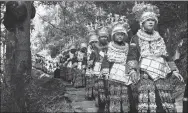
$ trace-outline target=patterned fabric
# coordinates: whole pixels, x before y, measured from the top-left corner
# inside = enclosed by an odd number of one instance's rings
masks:
[[[104,78],[101,76],[97,76],[96,80],[95,80],[94,95],[97,106],[105,105],[107,93],[106,95],[106,85],[107,87],[106,82],[105,78]]]
[[[82,62],[78,62],[77,67],[77,69],[81,70],[82,68]]]
[[[85,86],[85,76],[83,72],[82,74],[82,70],[76,69],[75,70],[75,74],[73,82],[74,82],[74,87],[81,87]]]
[[[66,80],[67,68],[65,66],[61,65],[60,68],[60,76],[65,80]]]
[[[99,62],[95,62],[95,64],[93,70],[93,74],[99,75],[100,73],[101,67],[101,63]]]
[[[91,76],[93,72],[92,69],[88,69],[87,67],[85,76]]]
[[[96,101],[96,106],[99,106],[101,109],[101,106],[105,105],[105,88],[103,87],[107,86],[103,83],[105,83],[105,80],[102,78],[101,73],[102,65],[101,65],[104,59],[104,58],[106,55],[107,47],[109,46],[105,45],[107,46],[101,46],[97,47],[99,48],[99,50],[96,55],[95,64],[93,70],[94,71],[93,74],[94,74],[96,78],[95,79],[94,93],[95,103]]]
[[[77,68],[75,70],[75,74],[73,82],[74,82],[74,86],[77,87],[81,87],[85,86],[85,70],[87,61],[86,54],[84,52],[78,51],[77,56]]]
[[[149,78],[144,78],[145,74],[147,74],[148,73],[142,72],[141,75],[142,77],[137,86],[138,86],[138,94],[139,92],[138,101],[138,112],[148,112],[148,111],[153,113],[154,112],[161,112],[172,113],[176,112],[174,101],[174,98],[173,100],[172,95],[173,87],[169,84],[171,84],[170,80],[166,78],[167,79],[160,79],[156,81],[154,81]],[[160,104],[162,107],[161,109],[159,106]]]
[[[135,60],[140,60],[140,79],[137,85],[138,91],[138,104],[137,106],[138,112],[163,112],[172,113],[176,112],[174,101],[172,97],[172,91],[173,87],[170,79],[169,78],[171,70],[168,63],[166,62],[171,60],[168,55],[166,50],[166,46],[163,39],[162,38],[159,34],[158,32],[154,31],[154,35],[150,35],[140,30],[137,33],[136,37],[134,37],[132,41],[137,45],[133,47],[131,58],[133,56]]]
[[[89,45],[87,49],[87,60],[91,59],[90,58],[90,56],[93,50],[91,49],[91,45]]]
[[[86,85],[85,90],[86,94],[85,95],[86,99],[93,99],[94,97],[93,90],[94,84],[94,82],[93,75],[94,77],[93,72],[93,67],[92,69],[93,66],[92,65],[93,63],[89,65],[88,65],[91,60],[93,61],[93,57],[92,59],[91,55],[94,51],[91,49],[91,45],[89,45],[87,49],[87,64],[85,78],[85,83]]]
[[[97,77],[92,74],[93,75],[87,76],[86,77],[86,89],[85,87],[86,91],[86,95],[85,93],[86,99],[94,99],[94,90],[95,82]]]
[[[167,56],[167,53],[165,43],[163,39],[157,31],[156,32],[155,30],[153,35],[150,35],[144,32],[140,29],[137,33],[138,38],[139,36],[139,41],[140,51],[141,57],[152,56],[160,56],[162,55]]]
[[[111,62],[125,63],[127,59],[127,55],[128,53],[129,47],[127,43],[126,44],[125,46],[119,46],[115,44],[113,43],[115,42],[110,42],[109,44],[107,53],[108,61]]]
[[[126,67],[126,63],[128,51],[128,47],[127,43],[126,46],[119,46],[115,44],[113,43],[115,42],[110,42],[109,46],[108,47],[107,56],[104,60],[103,63],[108,63],[102,69],[110,70],[108,73],[110,74],[106,77],[102,75],[99,75],[99,77],[96,82],[95,87],[97,91],[97,97],[99,97],[95,100],[98,101],[99,107],[103,106],[104,108],[103,112],[126,112],[130,111],[130,105],[128,92],[128,88],[131,83],[128,75],[125,74],[128,72],[128,71]]]
[[[168,63],[163,59],[165,58],[159,57],[144,57],[146,58],[142,58],[140,62],[140,66],[141,70],[146,71],[151,78],[155,81],[159,79],[160,78],[166,78],[166,75],[171,72],[170,67],[169,69]]]
[[[118,83],[117,81],[110,81],[109,79],[108,84],[108,91],[109,95],[107,97],[108,103],[106,104],[107,111],[112,112],[129,112],[130,110],[129,94],[127,93],[129,93],[128,89],[128,85],[127,87],[126,85],[122,83]]]
[[[84,53],[80,51],[78,51],[77,56],[78,61],[81,61],[79,62],[83,61],[84,55]]]
[[[138,67],[138,62],[135,60],[131,60],[127,62],[127,64],[129,68],[129,70],[133,69],[137,69]]]
[[[156,82],[156,87],[159,93],[160,98],[162,106],[165,111],[165,112],[170,113],[178,112],[176,110],[175,103],[174,105],[175,101],[176,100],[172,97],[173,89],[174,89],[172,85],[170,84],[172,84],[170,79],[161,79],[157,81]]]
[[[129,72],[125,69],[128,67],[121,64],[118,64],[114,63],[112,67],[109,75],[109,79],[120,81],[126,84],[127,85],[128,85],[132,84],[132,80],[128,73]]]
[[[67,68],[67,75],[66,73],[67,76],[66,77],[68,82],[72,82],[74,73],[73,68]]]
[[[107,57],[109,62],[114,62],[114,63],[111,69],[109,78],[112,79],[119,81],[121,81],[125,83],[127,85],[131,84],[132,82],[130,76],[126,73],[128,73],[128,69],[126,65],[125,65],[126,63],[129,47],[127,43],[126,44],[125,46],[119,46],[116,44],[113,43],[115,42],[110,42],[109,47],[107,53]]]
[[[155,93],[155,89],[154,82],[152,80],[148,79],[144,79],[142,78],[138,86],[138,94],[139,92],[138,101],[138,112],[142,112],[140,113],[144,112],[144,113],[148,111],[149,110],[151,112],[156,112],[156,108],[157,106],[155,101],[156,99]]]

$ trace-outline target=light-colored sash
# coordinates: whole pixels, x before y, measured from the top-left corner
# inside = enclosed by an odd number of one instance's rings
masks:
[[[72,61],[69,61],[68,65],[67,66],[68,68],[72,68]]]
[[[146,58],[141,58],[140,65],[141,70],[146,71],[149,75],[154,81],[159,79],[160,78],[165,78],[167,74],[171,72],[170,68],[169,67],[167,62],[161,57],[144,57]]]
[[[122,65],[123,64],[118,64],[114,63],[112,68],[110,72],[109,78],[113,80],[115,80],[123,82],[127,85],[130,85],[132,82],[131,77],[127,74],[126,70],[126,66]]]
[[[82,62],[78,62],[78,64],[77,68],[81,70],[82,68]]]
[[[101,68],[101,63],[99,62],[95,62],[95,65],[93,69],[93,74],[97,74],[96,75],[100,74]]]

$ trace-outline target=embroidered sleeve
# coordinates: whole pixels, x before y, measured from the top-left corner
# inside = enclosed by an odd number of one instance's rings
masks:
[[[91,52],[89,60],[94,60],[95,58],[95,54],[93,50],[92,53]]]
[[[138,61],[140,56],[139,49],[138,41],[138,37],[134,36],[131,41],[130,44],[128,55],[127,61],[134,60]]]
[[[107,58],[107,55],[105,55],[102,62],[101,66],[101,70],[106,69],[110,70],[109,69],[110,64]]]
[[[94,51],[92,51],[92,53],[90,55],[89,59],[87,63],[89,63],[89,64],[92,68],[94,65],[95,59],[96,61],[96,55]]]
[[[74,68],[75,66],[76,68],[78,61],[77,57],[73,57],[75,58],[71,58],[73,59],[71,60]]]
[[[169,68],[170,66],[171,71],[179,71],[174,61],[169,61],[171,62],[168,62]]]
[[[85,70],[87,63],[87,57],[84,57],[82,62],[82,66]]]
[[[138,63],[140,55],[139,53],[138,38],[139,37],[134,36],[131,41],[130,44],[128,55],[127,60],[127,64],[129,68],[129,71],[133,69],[137,70],[138,68]]]

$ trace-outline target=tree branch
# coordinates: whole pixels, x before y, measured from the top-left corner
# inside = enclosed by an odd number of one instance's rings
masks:
[[[64,30],[55,26],[55,25],[48,21],[44,19],[41,15],[37,13],[41,19],[49,24],[55,28],[65,33],[66,33],[66,30]]]

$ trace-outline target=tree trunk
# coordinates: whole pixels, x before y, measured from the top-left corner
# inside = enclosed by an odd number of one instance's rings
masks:
[[[26,112],[26,103],[25,99],[26,95],[25,88],[27,84],[26,82],[31,75],[31,59],[30,40],[30,28],[31,2],[29,1],[25,1],[27,2],[23,2],[26,6],[28,15],[26,19],[23,23],[23,30],[21,30],[18,28],[16,28],[15,32],[8,32],[8,37],[9,43],[7,44],[6,53],[7,51],[6,58],[7,59],[6,66],[6,74],[9,78],[10,77],[7,83],[10,85],[10,89],[11,93],[12,103],[10,106],[9,112]]]

